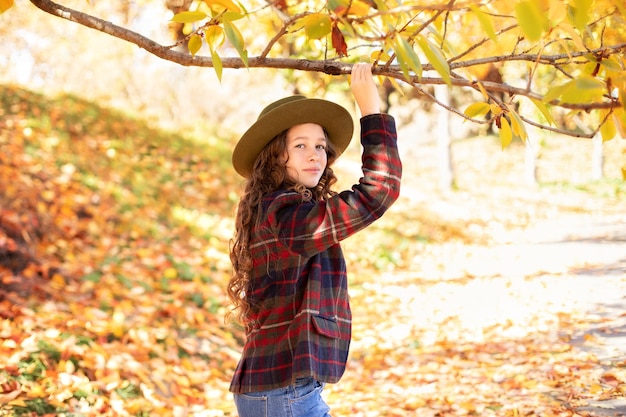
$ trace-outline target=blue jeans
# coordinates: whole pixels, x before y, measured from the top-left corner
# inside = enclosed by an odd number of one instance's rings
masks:
[[[325,385],[311,378],[297,379],[294,385],[287,387],[266,391],[242,394],[235,394],[234,398],[239,417],[331,417],[329,413],[330,409],[320,395]]]

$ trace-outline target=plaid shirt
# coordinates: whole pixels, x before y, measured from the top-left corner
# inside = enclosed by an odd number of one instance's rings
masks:
[[[242,357],[236,369],[230,388],[235,393],[257,392],[289,386],[298,378],[311,376],[321,382],[336,383],[345,371],[351,335],[351,312],[349,304],[346,265],[339,242],[361,230],[382,216],[399,195],[402,168],[397,149],[395,123],[391,115],[377,114],[361,118],[362,166],[363,175],[358,184],[326,200],[314,202],[303,202],[300,194],[284,190],[273,193],[263,198],[263,222],[253,234],[251,249],[253,264],[251,276],[253,287],[248,295],[255,304],[253,324],[248,332]]]

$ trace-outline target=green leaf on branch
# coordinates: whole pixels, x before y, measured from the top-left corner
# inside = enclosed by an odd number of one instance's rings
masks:
[[[404,37],[398,36],[393,47],[395,53],[400,67],[406,80],[411,82],[411,78],[410,71],[413,71],[416,75],[419,81],[422,76],[422,66],[419,58],[412,46]]]
[[[178,23],[192,23],[206,19],[209,16],[205,13],[200,11],[186,11],[175,14],[170,21]]]
[[[544,96],[544,102],[548,103],[557,100],[563,103],[577,104],[581,104],[601,101],[606,90],[606,86],[604,82],[591,76],[585,75],[569,81],[565,84],[556,86],[550,89]]]
[[[600,102],[604,93],[606,90],[606,86],[604,82],[596,78],[589,76],[582,76],[573,80],[572,80],[566,84],[566,88],[561,97],[561,101],[568,103],[577,103]]]
[[[417,39],[420,47],[424,53],[431,64],[440,75],[447,85],[451,85],[450,68],[448,63],[444,56],[443,51],[423,36],[419,36]]]
[[[611,71],[619,73],[624,70],[623,69],[620,63],[613,57],[610,57],[605,59],[601,60],[601,64],[607,71]]]
[[[246,67],[248,66],[248,59],[247,50],[245,50],[243,37],[237,27],[227,20],[223,21],[224,30],[228,39],[233,46],[238,52],[243,62]]]
[[[557,85],[549,89],[543,97],[543,101],[546,103],[550,103],[559,99],[567,87],[567,83],[562,85]]]
[[[238,20],[239,20],[244,17],[244,15],[238,12],[226,11],[221,15],[221,19],[225,21],[226,20],[232,22]]]
[[[556,123],[546,104],[539,100],[530,98],[533,103],[541,113],[549,124],[551,125],[555,125]]]
[[[213,65],[215,71],[219,81],[221,82],[223,69],[221,58],[219,56],[214,50],[211,50],[211,54]]]

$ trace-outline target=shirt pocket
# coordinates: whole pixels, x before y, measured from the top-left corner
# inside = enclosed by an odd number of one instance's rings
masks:
[[[334,339],[336,339],[340,337],[339,327],[337,323],[335,318],[331,317],[317,316],[312,316],[313,324],[315,329],[320,335]]]

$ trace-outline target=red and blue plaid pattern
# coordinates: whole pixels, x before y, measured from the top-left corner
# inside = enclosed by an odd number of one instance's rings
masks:
[[[264,199],[262,221],[253,234],[251,252],[253,257],[252,288],[248,295],[254,304],[254,321],[248,333],[242,356],[234,375],[230,389],[234,393],[257,392],[288,386],[298,378],[311,376],[321,382],[334,383],[340,379],[345,370],[351,336],[351,312],[349,303],[346,264],[339,242],[364,228],[382,216],[399,196],[402,167],[397,148],[395,121],[390,115],[376,114],[361,118],[362,167],[363,175],[358,184],[326,200],[317,202],[303,202],[300,194],[283,190],[270,194]]]

